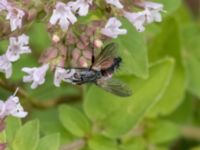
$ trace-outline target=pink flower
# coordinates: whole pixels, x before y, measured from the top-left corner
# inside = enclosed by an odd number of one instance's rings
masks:
[[[4,55],[0,56],[0,72],[3,72],[5,74],[6,78],[10,78],[12,74],[12,64],[8,59],[6,56],[7,55]]]
[[[31,51],[29,47],[27,45],[29,42],[29,37],[24,34],[20,35],[22,36],[15,37],[11,37],[10,39],[10,43],[7,50],[6,55],[8,59],[8,60],[13,62],[19,59],[20,58],[20,54],[29,53],[31,53]]]
[[[50,23],[53,25],[57,24],[57,21],[63,31],[66,31],[68,28],[70,24],[74,24],[77,20],[76,16],[73,14],[71,9],[70,6],[67,5],[61,2],[57,2],[57,3],[54,10],[53,9],[53,13],[50,19]]]
[[[37,67],[30,68],[26,67],[22,68],[22,71],[26,72],[28,75],[23,77],[23,82],[32,82],[31,88],[33,89],[37,88],[38,85],[42,85],[45,81],[45,76],[47,71],[49,67],[49,64],[46,64],[42,65],[43,66],[37,68]]]
[[[11,7],[10,7],[7,9],[8,13],[6,17],[7,20],[10,20],[10,23],[11,31],[17,30],[15,29],[20,28],[22,27],[22,20],[25,14],[24,11],[21,10],[17,8]]]
[[[15,94],[11,96],[5,101],[5,102],[1,100],[0,101],[0,119],[4,119],[5,117],[10,115],[20,118],[25,118],[23,117],[27,116],[28,113],[24,111],[24,110],[20,103],[19,104],[19,99]]]
[[[127,30],[125,29],[120,29],[121,24],[122,25],[121,23],[117,18],[113,17],[109,19],[107,23],[103,29],[101,29],[101,33],[109,37],[113,38],[117,38],[119,36],[117,35],[122,35],[127,33]]]
[[[109,4],[111,4],[120,9],[124,8],[123,7],[123,6],[120,2],[119,0],[107,0],[105,1]]]
[[[71,7],[71,9],[75,12],[79,12],[77,13],[81,16],[86,16],[88,13],[89,7],[92,3],[92,0],[77,0],[74,2],[69,2],[67,5]]]

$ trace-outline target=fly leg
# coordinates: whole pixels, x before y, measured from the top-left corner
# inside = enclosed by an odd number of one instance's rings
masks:
[[[93,36],[92,47],[92,54],[91,61],[91,65],[89,69],[90,70],[91,70],[95,61],[94,50],[94,38],[95,36],[93,32]]]

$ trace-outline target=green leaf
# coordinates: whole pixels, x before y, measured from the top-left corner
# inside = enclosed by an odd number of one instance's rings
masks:
[[[184,61],[186,65],[186,69],[189,82],[188,85],[188,90],[193,94],[199,97],[200,99],[200,80],[199,76],[200,72],[199,68],[200,64],[200,50],[199,52],[200,46],[200,42],[199,44],[200,38],[200,31],[199,26],[192,24],[191,24],[182,29],[182,33],[184,48]]]
[[[180,37],[179,28],[176,21],[172,18],[168,18],[163,24],[161,33],[155,37],[155,38],[151,43],[151,45],[149,51],[149,58],[151,62],[157,61],[158,60],[167,56],[173,57],[174,58],[176,62],[175,64],[175,68],[173,72],[173,75],[165,93],[155,107],[154,106],[150,112],[149,116],[154,116],[154,117],[161,114],[162,115],[166,115],[171,113],[180,105],[184,98],[184,94],[186,86],[185,80],[186,80],[184,69],[182,62],[181,53],[181,48]]]
[[[39,121],[37,120],[32,121],[28,122],[24,125],[18,130],[14,139],[12,143],[12,149],[15,150],[36,150],[39,140]]]
[[[146,148],[147,144],[143,138],[133,138],[125,143],[122,143],[124,144],[120,147],[121,149],[122,150],[146,150]]]
[[[53,134],[46,136],[40,139],[38,146],[36,150],[58,150],[59,148],[59,134]]]
[[[42,23],[34,23],[30,28],[28,33],[30,37],[30,43],[32,50],[33,51],[37,53],[44,51],[44,49],[45,49],[49,47],[51,42],[50,38],[46,29],[46,25]]]
[[[63,105],[59,107],[59,118],[63,126],[74,135],[79,137],[83,137],[90,131],[91,127],[91,126],[88,119],[87,118],[83,113],[76,109],[72,107],[65,105]]]
[[[117,150],[117,143],[113,140],[107,138],[100,135],[97,135],[93,136],[93,137],[89,139],[88,144],[90,149],[93,150]]]
[[[150,123],[150,126],[148,123],[147,135],[146,135],[148,139],[149,142],[155,144],[164,144],[166,143],[174,140],[180,136],[180,133],[179,126],[170,121],[164,120],[155,120]]]
[[[97,87],[92,86],[86,94],[84,104],[84,109],[88,117],[93,121],[96,126],[96,132],[101,132],[109,137],[115,138],[120,136],[126,133],[138,123],[152,106],[155,105],[165,90],[170,80],[173,69],[174,63],[173,59],[167,58],[153,65],[150,69],[150,75],[148,79],[140,79],[127,76],[123,78],[131,87],[134,93],[132,96],[125,98],[118,97],[107,92]],[[99,96],[97,96],[97,92]]]
[[[52,109],[47,109],[43,110],[39,109],[33,109],[32,112],[29,117],[32,119],[39,119],[40,123],[40,130],[42,135],[46,135],[58,133],[60,134],[60,142],[61,144],[65,144],[70,142],[74,140],[74,138],[72,134],[65,130],[65,129],[62,125],[60,121],[59,120],[58,116],[58,112],[57,108],[50,108]]]
[[[148,66],[147,49],[146,45],[142,36],[140,33],[138,33],[131,23],[130,23],[125,19],[121,19],[121,20],[123,24],[123,28],[127,29],[128,33],[125,35],[119,36],[117,39],[113,40],[114,42],[118,43],[119,47],[119,56],[123,57],[122,58],[123,64],[119,72],[120,75],[135,75],[138,77],[147,78],[148,76]]]
[[[13,140],[17,131],[21,126],[21,121],[20,119],[15,117],[10,116],[6,118],[6,138],[8,143],[9,143],[10,145]]]

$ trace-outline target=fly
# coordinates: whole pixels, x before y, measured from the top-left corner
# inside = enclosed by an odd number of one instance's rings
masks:
[[[122,60],[121,57],[117,56],[116,48],[117,50],[117,48],[115,43],[111,43],[106,46],[102,50],[99,55],[95,58],[93,54],[92,58],[92,62],[90,67],[88,68],[70,68],[65,70],[68,72],[68,77],[64,79],[66,80],[64,81],[74,84],[79,85],[87,83],[94,83],[98,86],[109,92],[122,97],[126,97],[131,95],[132,93],[128,86],[124,83],[119,80],[111,78],[114,73],[119,67]]]

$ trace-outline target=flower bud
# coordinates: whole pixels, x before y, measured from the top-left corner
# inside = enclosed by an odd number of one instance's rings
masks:
[[[94,46],[97,48],[101,48],[103,46],[103,42],[101,40],[97,39],[94,41]]]
[[[58,35],[54,34],[52,37],[53,44],[54,43],[58,43],[60,41],[60,37]]]

